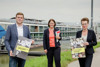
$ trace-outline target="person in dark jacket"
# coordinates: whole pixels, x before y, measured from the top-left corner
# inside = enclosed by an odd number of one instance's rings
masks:
[[[59,42],[61,39],[61,34],[60,33],[56,34],[58,33],[56,32],[60,32],[58,28],[55,28],[56,24],[55,20],[54,19],[50,19],[48,23],[48,26],[49,28],[45,30],[44,29],[43,42],[44,51],[47,55],[48,63],[48,67],[53,67],[53,56],[54,58],[56,67],[61,67],[60,60],[60,51],[61,53],[60,42]]]
[[[93,56],[94,51],[93,46],[97,45],[97,41],[95,33],[93,30],[89,30],[88,27],[89,23],[89,19],[87,18],[82,18],[81,20],[82,30],[77,32],[76,37],[77,38],[82,38],[80,37],[84,38],[85,42],[84,44],[86,47],[85,51],[86,57],[84,58],[78,58],[80,66],[81,67],[91,67]]]

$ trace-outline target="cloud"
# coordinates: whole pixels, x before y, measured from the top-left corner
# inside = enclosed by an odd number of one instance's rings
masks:
[[[82,17],[89,17],[90,19],[91,15],[91,0],[0,0],[0,18],[10,18],[14,16],[16,16],[14,15],[18,12],[23,12],[25,15],[25,17],[38,19],[49,20],[51,18],[53,18],[58,21],[69,22],[79,22]],[[99,2],[100,2],[99,0],[95,0],[94,3],[94,17],[98,17],[94,20],[96,21],[100,21],[98,18],[99,16],[100,18],[100,10],[99,5],[100,7]]]

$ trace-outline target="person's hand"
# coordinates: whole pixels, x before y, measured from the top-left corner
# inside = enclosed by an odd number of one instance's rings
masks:
[[[32,40],[32,44],[34,44],[34,40]]]
[[[44,52],[47,53],[47,49],[45,49]]]
[[[12,52],[12,49],[10,52],[10,56],[14,56]]]
[[[60,36],[58,35],[57,34],[56,39],[60,39]]]
[[[85,46],[90,45],[88,44],[90,43],[87,42],[83,43]]]

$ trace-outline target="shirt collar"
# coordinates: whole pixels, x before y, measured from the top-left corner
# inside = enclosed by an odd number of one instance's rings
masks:
[[[16,24],[17,28],[20,28],[18,27],[23,28],[23,23],[22,26],[18,26],[17,22]]]

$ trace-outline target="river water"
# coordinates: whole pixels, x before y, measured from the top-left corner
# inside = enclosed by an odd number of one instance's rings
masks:
[[[1,55],[0,53],[0,67],[9,67],[9,56],[5,54],[6,55]],[[70,41],[66,40],[68,41],[61,41],[61,49],[64,50],[71,48],[70,47]],[[37,48],[31,49],[31,51],[43,51],[43,47],[41,47]],[[29,56],[28,55],[27,60],[30,58],[36,58],[33,56]],[[42,44],[42,41],[38,41],[40,42],[36,42],[36,44]]]

